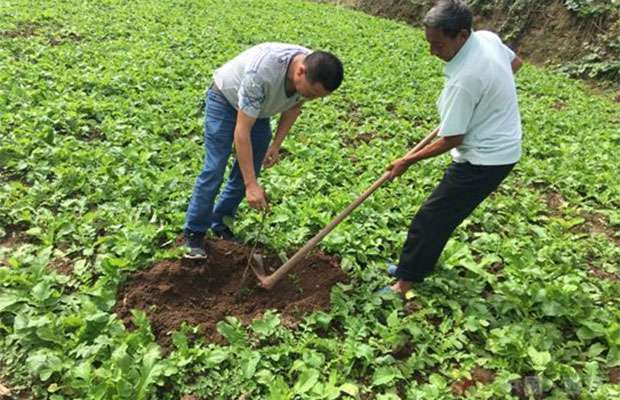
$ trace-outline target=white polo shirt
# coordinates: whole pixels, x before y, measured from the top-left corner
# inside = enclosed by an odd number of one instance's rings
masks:
[[[518,107],[516,89],[511,63],[516,54],[502,43],[501,39],[494,33],[486,31],[477,31],[472,33],[458,53],[444,67],[445,79],[444,87],[437,103],[441,119],[439,136],[464,135],[463,143],[450,151],[455,162],[469,162],[476,165],[502,165],[516,163],[521,155],[521,142],[522,136],[521,121]]]

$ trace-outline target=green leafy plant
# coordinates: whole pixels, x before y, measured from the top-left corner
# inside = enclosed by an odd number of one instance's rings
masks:
[[[493,382],[472,384],[464,393],[475,398],[509,398],[514,383],[536,377],[547,392],[564,399],[578,386],[594,398],[618,398],[618,387],[610,382],[609,370],[620,365],[618,297],[617,269],[620,252],[612,230],[617,228],[620,188],[617,178],[619,105],[608,97],[593,94],[566,76],[526,65],[516,77],[524,129],[524,157],[504,185],[456,231],[432,277],[416,287],[410,300],[373,294],[386,283],[385,259],[397,260],[409,220],[439,179],[449,159],[442,157],[422,162],[398,180],[381,188],[320,244],[322,251],[339,256],[352,281],[332,287],[330,309],[305,315],[295,329],[271,310],[247,325],[230,315],[217,326],[221,342],[204,343],[200,328],[184,324],[170,336],[171,346],[164,352],[156,342],[146,315],[136,309],[130,330],[112,313],[119,288],[133,272],[179,254],[175,247],[194,179],[202,164],[202,112],[204,93],[214,69],[246,47],[264,41],[292,42],[333,51],[345,61],[346,79],[341,89],[324,100],[309,103],[286,143],[288,155],[261,178],[273,204],[264,230],[264,244],[283,256],[298,248],[372,183],[390,161],[401,155],[439,122],[433,107],[442,85],[441,63],[429,55],[421,30],[328,5],[293,1],[159,1],[39,2],[35,8],[16,1],[4,2],[0,20],[0,344],[0,381],[40,399],[82,398],[175,399],[187,393],[204,398],[334,399],[339,398],[451,398],[453,382],[470,378],[477,365],[495,372]],[[234,230],[244,239],[252,238],[260,217],[242,204]],[[56,270],[60,259],[72,267],[67,274]]]

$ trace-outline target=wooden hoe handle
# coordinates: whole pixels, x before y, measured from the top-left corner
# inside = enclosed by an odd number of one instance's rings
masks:
[[[268,289],[272,287],[285,275],[313,248],[326,236],[356,208],[363,202],[378,188],[389,179],[390,172],[387,171],[345,209],[311,239],[300,249],[284,264],[269,276],[258,277],[262,286]],[[407,154],[413,154],[428,144],[438,134],[436,129],[428,135],[411,150]]]

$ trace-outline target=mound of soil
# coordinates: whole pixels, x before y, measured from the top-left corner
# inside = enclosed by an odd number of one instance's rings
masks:
[[[206,340],[222,343],[223,339],[216,330],[216,323],[227,316],[234,316],[244,323],[249,323],[269,309],[276,309],[281,313],[283,322],[293,327],[304,313],[328,307],[331,287],[337,283],[346,281],[346,275],[341,271],[337,259],[318,253],[307,257],[270,290],[262,289],[250,268],[247,273],[245,284],[240,287],[250,251],[249,247],[222,240],[207,240],[206,245],[208,260],[170,260],[161,262],[146,270],[135,273],[119,291],[115,310],[129,328],[133,329],[131,309],[142,309],[150,319],[153,332],[164,349],[170,346],[171,339],[168,333],[179,328],[183,321],[199,327]],[[275,271],[282,263],[278,257],[261,250],[267,271]]]

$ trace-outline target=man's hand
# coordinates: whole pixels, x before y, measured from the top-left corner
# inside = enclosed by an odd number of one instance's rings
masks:
[[[266,195],[264,191],[261,186],[256,183],[252,183],[246,186],[246,196],[250,207],[257,209],[262,209],[267,208],[267,204]]]
[[[409,167],[412,163],[404,158],[400,158],[392,162],[386,169],[390,174],[389,179],[391,180],[403,174]]]
[[[263,164],[265,168],[269,168],[276,164],[279,160],[280,156],[279,151],[280,150],[278,146],[271,145],[267,151],[265,157],[263,161]]]
[[[401,158],[394,161],[385,169],[390,172],[389,179],[391,180],[403,174],[410,166],[419,161],[424,159],[442,154],[462,144],[464,139],[464,134],[459,134],[446,137],[441,137],[437,140],[418,150],[414,153],[411,151]]]

